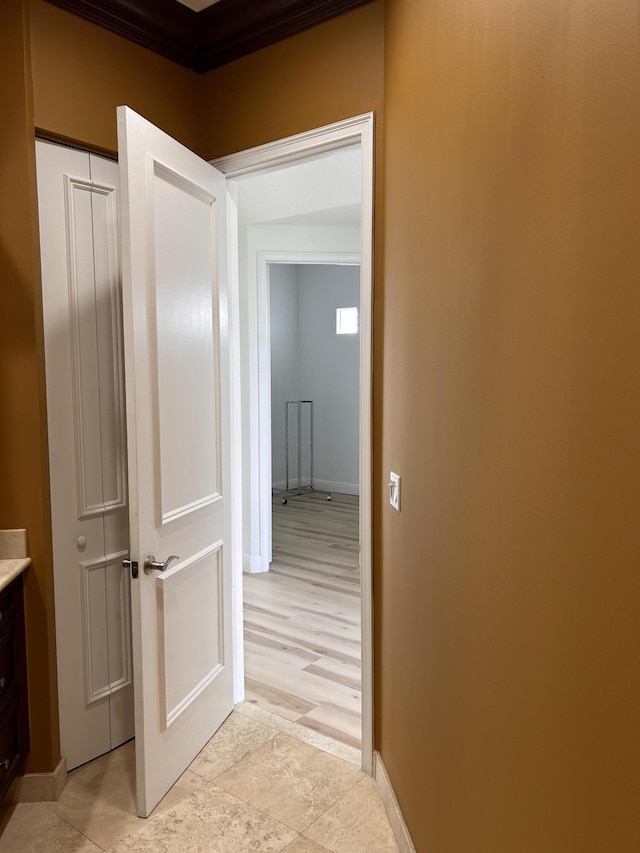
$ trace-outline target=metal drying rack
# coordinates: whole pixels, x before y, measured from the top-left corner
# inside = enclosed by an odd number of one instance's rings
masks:
[[[289,498],[311,493],[327,495],[327,501],[332,499],[331,493],[326,491],[316,489],[314,483],[314,405],[312,400],[287,400],[285,404],[285,493],[281,500],[282,504],[287,504]],[[289,406],[297,406],[297,487],[290,488],[289,461]],[[309,450],[310,470],[309,485],[302,486],[302,408],[305,404],[309,406]]]

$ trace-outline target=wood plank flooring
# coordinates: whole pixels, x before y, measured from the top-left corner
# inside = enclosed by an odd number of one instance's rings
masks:
[[[358,526],[359,497],[334,493],[330,502],[323,494],[307,493],[282,504],[279,494],[273,498],[273,560],[269,573],[244,575],[244,612],[246,699],[250,703],[355,747],[360,747],[361,719],[360,590]]]

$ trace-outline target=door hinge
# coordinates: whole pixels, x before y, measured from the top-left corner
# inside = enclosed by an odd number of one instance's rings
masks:
[[[134,580],[138,578],[138,562],[132,560],[126,559],[122,561],[122,566],[126,569],[131,569],[131,576]]]

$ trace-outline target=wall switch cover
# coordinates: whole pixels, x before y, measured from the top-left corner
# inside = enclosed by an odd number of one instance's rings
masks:
[[[389,489],[389,499],[391,507],[400,512],[400,491],[401,479],[400,475],[394,472],[390,472]]]

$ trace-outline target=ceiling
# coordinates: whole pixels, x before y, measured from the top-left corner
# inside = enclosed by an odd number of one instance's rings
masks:
[[[282,168],[246,176],[237,181],[237,211],[240,225],[297,226],[323,226],[360,227],[362,191],[362,156],[360,145],[327,153],[321,157],[290,164]]]
[[[293,215],[270,221],[269,225],[282,225],[332,227],[359,227],[361,223],[361,204],[355,204],[333,207],[304,214]]]
[[[371,0],[46,0],[54,5],[78,15],[199,73],[208,71],[365,4]]]

